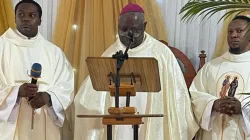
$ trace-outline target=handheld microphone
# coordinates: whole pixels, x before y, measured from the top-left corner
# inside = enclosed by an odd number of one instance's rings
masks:
[[[41,74],[42,66],[38,63],[34,63],[32,66],[30,74],[31,79],[32,78],[31,82],[32,84],[36,84],[37,83],[37,79],[40,78]]]
[[[41,74],[42,67],[41,64],[37,63],[34,63],[31,68],[30,75],[31,79],[32,78],[31,82],[32,84],[36,84],[37,83],[37,79],[40,78]],[[33,131],[34,127],[34,109],[32,109],[32,118],[31,122],[32,120],[31,124],[31,128]],[[27,99],[30,101],[32,98]]]
[[[40,78],[41,74],[42,66],[38,63],[34,63],[31,68],[30,75],[28,75],[32,78],[31,81],[32,84],[36,84],[37,83],[37,79]],[[32,98],[27,99],[30,101]]]

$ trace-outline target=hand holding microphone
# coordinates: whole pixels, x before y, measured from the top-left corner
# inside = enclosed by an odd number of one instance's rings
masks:
[[[19,97],[31,98],[36,96],[38,89],[37,85],[30,83],[25,83],[21,85],[19,89],[18,96]]]
[[[42,66],[38,63],[34,63],[32,66],[31,73],[30,77],[32,78],[31,83],[29,86],[31,87],[34,86],[35,84],[36,88],[33,87],[33,91],[37,90],[36,91],[35,96],[31,96],[35,93],[31,93],[33,92],[29,93],[31,94],[29,100],[29,102],[32,107],[32,108],[36,109],[40,108],[45,105],[47,104],[48,106],[52,106],[51,99],[50,95],[48,93],[44,92],[37,92],[38,89],[36,85],[38,77],[39,79],[41,75]],[[32,90],[32,89],[28,89],[31,90]]]
[[[20,86],[18,94],[18,97],[23,97],[27,98],[28,97],[30,101],[31,98],[36,96],[38,90],[38,86],[36,85],[38,77],[39,79],[41,75],[42,66],[41,68],[41,65],[39,63],[35,63],[32,65],[31,72],[30,76],[32,79],[31,83],[25,83]]]
[[[42,66],[38,63],[34,63],[32,66],[30,74],[31,79],[32,77],[31,83],[25,83],[20,86],[18,94],[18,97],[23,97],[27,98],[29,103],[32,107],[32,108],[36,109],[40,108],[46,104],[49,106],[51,106],[52,105],[50,95],[48,93],[44,92],[37,92],[38,90],[38,86],[36,85],[38,77],[39,79],[41,75]]]
[[[37,97],[38,92],[37,92],[38,90],[38,86],[36,85],[38,77],[39,79],[41,75],[42,66],[38,63],[34,63],[32,66],[31,70],[30,74],[31,72],[30,76],[32,79],[31,83],[26,83],[22,84],[19,88],[18,95],[18,97],[24,97],[28,99],[28,102],[32,101],[33,99]],[[31,129],[34,129],[34,117],[35,111],[33,110],[37,107],[34,107],[32,104],[31,107],[32,105],[31,124]]]

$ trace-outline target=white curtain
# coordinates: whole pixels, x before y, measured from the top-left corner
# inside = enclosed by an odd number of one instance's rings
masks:
[[[179,14],[181,7],[185,5],[188,1],[189,0],[157,0],[161,10],[164,21],[165,24],[167,29],[169,42],[168,41],[169,45],[177,48],[187,55],[192,62],[196,69],[198,68],[199,64],[199,55],[201,50],[205,50],[207,55],[207,57],[206,61],[207,61],[211,60],[213,53],[215,49],[217,39],[221,29],[222,29],[223,21],[218,24],[218,21],[223,14],[222,12],[214,15],[208,20],[203,21],[205,22],[201,22],[202,17],[197,18],[197,19],[190,23],[186,23],[182,21],[181,20],[181,15],[179,15]]]
[[[199,54],[201,50],[205,50],[207,55],[207,61],[211,60],[216,44],[217,39],[219,34],[222,27],[222,21],[218,25],[217,22],[224,13],[215,14],[211,19],[201,22],[201,18],[197,18],[197,19],[190,23],[185,23],[181,21],[181,15],[178,14],[182,6],[188,2],[188,0],[156,0],[160,7],[162,13],[163,19],[167,29],[169,42],[168,43],[172,46],[177,48],[187,55],[194,65],[197,70],[199,63]],[[40,4],[43,10],[42,23],[39,29],[42,35],[49,40],[51,40],[55,23],[58,5],[60,0],[34,0]],[[14,7],[19,0],[12,0]]]
[[[56,18],[57,11],[58,5],[60,0],[33,0],[40,4],[41,7],[43,12],[42,18],[42,22],[40,27],[39,28],[40,33],[47,39],[51,41],[54,27]],[[13,4],[14,7],[20,0],[12,0]]]

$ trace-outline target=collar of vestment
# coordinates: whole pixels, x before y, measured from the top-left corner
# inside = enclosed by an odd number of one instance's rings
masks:
[[[18,35],[23,39],[30,40],[34,40],[38,37],[38,33],[35,37],[29,38],[21,33],[17,30],[14,31],[18,34],[16,35]]]
[[[30,39],[27,39],[29,38],[25,36],[20,33],[20,32],[12,30],[10,27],[2,36],[4,38],[8,40],[18,46],[23,47],[33,47],[37,46],[37,45],[43,38],[39,32],[35,37],[34,37]]]
[[[144,38],[142,43],[138,46],[132,49],[129,49],[128,53],[136,53],[146,49],[148,44],[152,41],[151,40],[150,38],[152,38],[150,35],[145,32],[144,33]],[[118,45],[120,48],[119,49],[125,50],[126,48],[127,47],[123,45],[120,40],[118,34],[117,37],[117,41]]]
[[[248,51],[244,53],[240,54],[233,54],[228,51],[221,56],[221,57],[229,61],[234,62],[250,62],[250,51]]]

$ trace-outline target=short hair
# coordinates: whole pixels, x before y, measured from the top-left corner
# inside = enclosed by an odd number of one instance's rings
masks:
[[[247,21],[245,22],[250,23],[250,18],[246,16],[238,16],[234,17],[234,19],[232,21],[239,19],[242,20]]]
[[[42,9],[40,5],[36,2],[32,0],[23,0],[19,2],[18,2],[16,6],[15,7],[15,14],[16,14],[18,6],[23,3],[30,3],[36,6],[39,14],[39,16],[40,20],[42,16]]]

